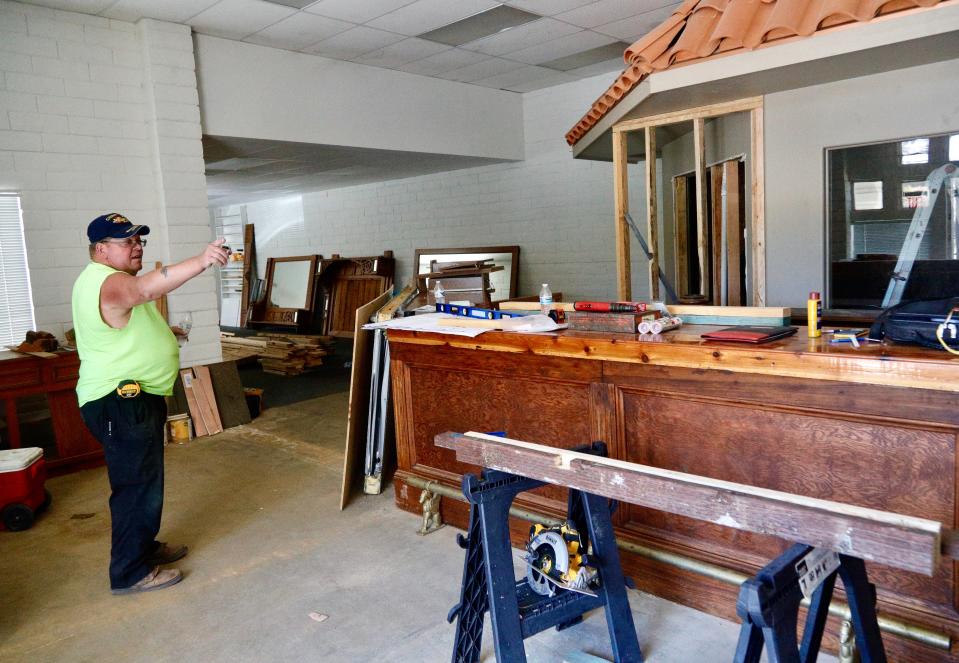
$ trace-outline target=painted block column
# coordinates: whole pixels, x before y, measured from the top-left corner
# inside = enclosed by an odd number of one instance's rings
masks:
[[[151,257],[166,263],[175,263],[200,253],[213,237],[208,209],[201,138],[202,134],[195,68],[194,45],[189,26],[144,19],[137,23],[143,55],[144,83],[144,103],[148,136],[153,144],[154,173],[157,181],[156,188],[159,193],[156,236],[157,251],[151,251]],[[181,349],[181,364],[185,366],[220,361],[219,322],[215,268],[211,268],[169,295],[170,320],[175,324],[180,313],[190,312],[193,322],[190,339]]]

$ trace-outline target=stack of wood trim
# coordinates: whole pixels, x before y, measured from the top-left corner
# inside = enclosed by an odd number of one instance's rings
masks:
[[[262,334],[257,337],[266,340],[266,348],[259,354],[259,362],[265,372],[283,375],[297,375],[320,366],[323,362],[322,358],[331,353],[333,340],[331,336],[268,334]]]
[[[222,355],[225,362],[231,360],[240,363],[258,358],[266,348],[267,340],[254,337],[240,337],[228,332],[220,332]]]

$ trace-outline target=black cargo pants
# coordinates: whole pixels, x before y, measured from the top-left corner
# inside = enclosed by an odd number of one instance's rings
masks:
[[[163,397],[142,392],[134,398],[122,398],[115,391],[80,408],[83,420],[93,435],[103,446],[111,489],[110,506],[112,526],[112,542],[109,574],[112,589],[128,588],[147,575],[151,568],[147,561],[157,548],[156,537],[160,527],[164,491],[163,433],[166,417],[166,405]]]

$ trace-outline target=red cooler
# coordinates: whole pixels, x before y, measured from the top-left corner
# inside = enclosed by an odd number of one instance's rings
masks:
[[[44,487],[46,476],[46,469],[42,449],[34,447],[0,450],[0,529],[19,531],[29,529],[32,525],[36,514],[49,504],[50,497]]]

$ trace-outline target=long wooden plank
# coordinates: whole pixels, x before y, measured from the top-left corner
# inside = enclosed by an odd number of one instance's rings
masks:
[[[704,122],[703,118],[694,120],[694,148],[697,218],[697,249],[700,271],[699,294],[709,294],[709,275],[707,245],[707,209]]]
[[[646,180],[647,234],[648,249],[651,256],[648,264],[651,299],[660,301],[659,264],[658,218],[656,160],[656,127],[647,127],[645,131],[645,142],[646,164],[645,172]]]
[[[623,121],[614,126],[613,133],[640,130],[650,126],[660,126],[693,120],[699,118],[705,118],[752,110],[763,105],[763,97],[751,97],[748,98],[715,104]]]
[[[556,485],[564,486],[677,515],[698,519],[740,530],[773,535],[789,541],[809,544],[885,565],[931,576],[936,572],[940,561],[942,526],[939,522],[829,501],[580,453],[522,441],[470,432],[463,434],[445,433],[436,436],[435,445],[456,451],[457,460],[525,476]]]
[[[627,153],[628,137],[626,133],[615,133],[613,138],[614,196],[615,219],[616,262],[617,266],[617,293],[620,300],[631,301],[631,281],[630,238],[625,215],[629,210],[628,187],[628,169]]]
[[[251,288],[256,277],[255,232],[253,224],[247,224],[244,228],[244,248],[242,278],[241,305],[239,327],[245,327],[249,316]]]
[[[764,307],[766,300],[765,228],[764,169],[764,144],[763,107],[759,106],[751,111],[751,190],[752,220],[750,230],[750,248],[752,272],[751,281],[752,305]]]
[[[362,326],[370,321],[371,316],[390,300],[392,290],[388,289],[371,301],[356,309],[355,314],[349,402],[340,506],[341,511],[349,502],[352,494],[362,481],[362,468],[365,451],[365,437],[368,419],[373,337],[373,332],[366,330],[362,330]]]
[[[200,406],[205,409],[204,413],[210,435],[224,431],[217,406],[211,378],[209,368],[204,365],[194,366],[195,381],[194,379],[194,393]]]

